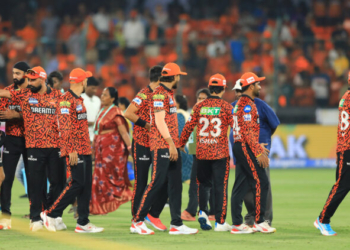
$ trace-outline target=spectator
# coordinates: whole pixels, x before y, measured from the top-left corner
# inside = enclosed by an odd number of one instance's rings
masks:
[[[101,33],[107,33],[108,35],[110,22],[110,18],[106,12],[105,8],[104,6],[100,6],[97,13],[93,16],[93,22],[97,30]]]
[[[162,5],[158,4],[155,9],[154,14],[155,23],[164,31],[168,24],[168,13],[164,11]]]
[[[145,40],[145,28],[141,21],[137,19],[137,11],[133,10],[130,13],[130,18],[127,22],[126,20],[124,27],[123,32],[126,43],[126,50],[125,52],[126,56],[132,56],[136,55],[138,50],[143,44]]]
[[[211,41],[207,46],[207,55],[210,57],[217,57],[223,54],[225,54],[226,50],[226,47],[222,40],[215,38],[216,39],[211,39]]]
[[[344,74],[349,68],[349,61],[345,54],[343,50],[339,49],[336,50],[336,51],[338,55],[338,58],[333,61],[333,68],[337,77],[338,77]]]
[[[57,32],[59,27],[60,21],[60,19],[53,13],[52,9],[48,9],[47,12],[47,16],[44,18],[43,19],[41,25],[43,29],[43,38],[47,39],[49,43],[55,42],[55,40],[57,36]]]
[[[96,43],[96,47],[98,54],[98,63],[100,64],[98,67],[98,69],[105,63],[110,56],[111,51],[113,47],[110,40],[108,38],[108,33],[100,33],[100,35]]]
[[[313,90],[315,94],[315,98],[316,104],[317,106],[322,108],[327,107],[330,94],[329,95],[330,87],[330,77],[326,74],[320,72],[320,68],[317,66],[315,66],[314,71],[314,75],[312,75],[311,80],[311,87]]]
[[[63,76],[59,71],[54,71],[49,74],[47,82],[50,87],[58,90],[62,92],[60,93],[64,93],[64,89],[62,88]]]
[[[335,48],[345,50],[343,51],[347,51],[348,47],[348,37],[349,37],[348,33],[343,27],[343,26],[342,22],[339,22],[336,27],[336,28],[332,33],[332,37]]]

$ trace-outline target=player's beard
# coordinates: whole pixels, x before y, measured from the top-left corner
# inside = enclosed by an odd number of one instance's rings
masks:
[[[259,89],[255,89],[253,93],[254,97],[259,97],[260,93],[260,90]]]
[[[25,81],[25,80],[23,77],[21,80],[15,79],[13,79],[14,84],[18,86],[22,85]]]
[[[40,85],[37,87],[36,87],[32,85],[28,85],[28,88],[32,91],[30,92],[37,93],[41,90],[42,86]]]
[[[178,82],[177,82],[173,85],[172,89],[177,89],[177,86]]]

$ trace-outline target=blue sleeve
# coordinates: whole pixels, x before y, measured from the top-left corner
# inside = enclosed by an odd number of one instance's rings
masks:
[[[181,134],[186,122],[185,119],[185,118],[182,114],[178,113],[177,115],[178,123],[178,127],[179,137],[181,137]]]
[[[263,109],[265,113],[267,121],[271,129],[271,130],[275,130],[280,123],[280,122],[277,116],[270,106],[264,102],[261,102],[265,105],[263,105]]]
[[[237,103],[237,101],[235,101],[231,103],[231,104],[234,108]]]

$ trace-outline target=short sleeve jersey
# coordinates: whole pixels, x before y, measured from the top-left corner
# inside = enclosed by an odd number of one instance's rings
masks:
[[[14,119],[12,120],[7,120],[6,123],[5,129],[6,135],[16,136],[19,137],[23,137],[24,135],[24,123],[22,119]],[[18,111],[16,112],[22,113],[21,107],[20,107],[19,103],[18,103],[11,99],[5,98],[1,98],[0,101],[0,110],[4,110],[8,109]],[[13,84],[5,88],[5,90],[14,91],[18,91],[21,89],[18,89],[16,85]]]
[[[350,149],[350,90],[348,90],[343,96],[339,104],[339,118],[337,134],[337,152],[343,152]]]
[[[149,104],[152,97],[152,93],[153,93],[152,89],[148,86],[147,86],[140,91],[132,101],[131,103],[135,105],[138,109],[136,113],[137,116],[141,119],[149,123],[150,123],[150,108]],[[133,137],[135,141],[135,142],[145,147],[149,147],[149,131],[143,127],[141,127],[136,125],[134,126]]]
[[[23,89],[19,91],[13,90],[10,91],[12,101],[19,103],[22,110],[25,132],[26,148],[59,148],[59,140],[57,112],[57,106],[61,93],[54,89],[47,87],[47,91],[42,95],[38,93],[34,93],[29,89]]]
[[[69,89],[66,93],[61,96],[59,103],[58,115],[59,123],[60,140],[61,157],[66,156],[75,151],[80,155],[92,155],[90,140],[89,136],[87,114],[83,98],[78,96]]]
[[[246,95],[242,95],[242,96],[239,100],[234,108],[233,115],[233,134],[235,142],[241,142],[248,145],[251,150],[252,150],[253,154],[257,157],[263,152],[263,148],[259,143],[259,134],[260,130],[259,121],[259,116],[258,111],[254,102],[250,97]]]
[[[151,121],[150,144],[150,149],[153,150],[169,148],[168,144],[162,136],[156,126],[155,121],[155,112],[165,111],[165,122],[169,130],[170,135],[174,143],[177,148],[179,147],[179,140],[178,129],[177,112],[176,105],[174,97],[174,92],[162,84],[154,90],[150,104],[151,116]]]
[[[195,106],[189,119],[185,126],[181,135],[180,142],[181,147],[185,145],[193,129],[197,126],[197,130],[196,137],[197,141],[196,148],[196,158],[202,160],[214,160],[229,157],[228,138],[228,129],[233,123],[232,112],[233,114],[233,107],[227,102],[216,96],[211,96],[206,99]]]

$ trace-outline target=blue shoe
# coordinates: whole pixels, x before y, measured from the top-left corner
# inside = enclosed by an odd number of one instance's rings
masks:
[[[314,226],[318,229],[319,229],[322,234],[322,235],[329,236],[334,236],[338,234],[334,231],[332,229],[330,225],[331,224],[325,224],[320,222],[318,217],[317,220],[314,222]]]
[[[205,212],[204,212],[200,210],[199,213],[198,217],[198,221],[200,224],[201,229],[204,230],[211,230],[212,228],[211,224],[208,217]]]

